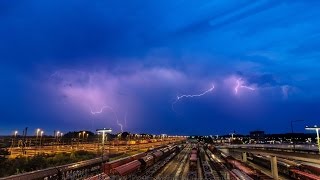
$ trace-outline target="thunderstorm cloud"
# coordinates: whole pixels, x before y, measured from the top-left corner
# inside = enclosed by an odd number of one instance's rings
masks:
[[[241,1],[128,1],[56,1],[52,2],[36,0],[34,1],[0,1],[0,75],[1,91],[0,112],[3,120],[1,125],[7,132],[11,129],[28,127],[33,128],[42,127],[51,131],[55,129],[67,130],[86,129],[94,130],[103,127],[111,127],[116,132],[120,131],[119,124],[110,109],[98,114],[91,114],[92,110],[97,111],[104,106],[112,106],[125,131],[188,134],[216,134],[233,132],[246,133],[251,130],[262,129],[268,132],[288,132],[291,120],[302,119],[309,125],[317,124],[319,118],[320,94],[318,88],[320,81],[320,50],[320,14],[318,1],[275,1],[271,0]],[[213,84],[215,89],[201,96],[181,99],[172,107],[178,96],[200,94],[211,88]]]

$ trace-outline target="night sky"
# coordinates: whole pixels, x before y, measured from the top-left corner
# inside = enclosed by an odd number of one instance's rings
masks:
[[[318,124],[320,120],[320,1],[268,0],[217,1],[207,0],[170,0],[152,1],[148,0],[126,1],[46,1],[42,0],[26,1],[2,0],[0,4],[0,124],[0,134],[9,133],[17,129],[20,133],[24,127],[28,127],[32,133],[35,128],[43,128],[46,134],[52,134],[54,130],[66,131],[109,127],[119,133],[121,125],[124,131],[155,133],[182,134],[226,134],[234,131],[245,134],[252,130],[264,130],[268,133],[282,133],[291,131],[290,121],[301,119],[305,122],[294,122],[294,131],[304,132],[304,126]]]

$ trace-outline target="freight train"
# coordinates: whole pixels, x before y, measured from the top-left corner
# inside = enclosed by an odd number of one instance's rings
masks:
[[[264,174],[258,170],[253,169],[255,168],[250,167],[247,165],[237,160],[231,156],[225,156],[224,159],[229,170],[237,169],[241,172],[249,176],[250,178],[260,180],[266,180],[273,179],[268,176]]]
[[[144,164],[140,162],[150,161],[148,159],[142,160],[142,158],[148,155],[152,152],[154,160],[153,162],[157,161],[168,154],[172,152],[177,151],[182,147],[182,145],[176,146],[170,145],[172,146],[167,146],[159,150],[151,151],[146,153],[142,153],[110,162],[107,162],[109,157],[101,157],[93,159],[70,164],[66,165],[58,166],[36,171],[29,172],[17,175],[15,175],[3,178],[0,178],[0,180],[10,180],[33,179],[56,180],[65,180],[84,179],[93,176],[97,178],[100,176],[107,177],[113,172],[117,172],[113,169],[120,166],[135,160],[139,160],[139,162],[143,165],[138,167],[146,167],[152,165],[149,162]],[[102,169],[104,173],[100,174]]]
[[[108,157],[105,157],[101,158],[97,158],[89,160],[79,162],[66,165],[59,166],[31,172],[25,173],[19,175],[15,175],[4,178],[2,178],[8,180],[35,179],[56,180],[61,180],[61,179],[65,180],[82,179],[97,174],[101,172],[101,164],[107,161]]]
[[[111,162],[109,162],[105,164],[104,173],[105,173],[112,177],[123,177],[134,174],[138,174],[150,167],[152,166],[159,161],[169,156],[170,154],[180,150],[183,147],[174,145],[175,146],[167,146],[149,153],[141,154],[137,156],[129,158],[125,158],[117,161]]]
[[[317,168],[312,166],[305,165],[301,165],[285,159],[279,159],[277,163],[279,173],[289,178],[299,179],[304,180],[319,180],[320,178],[316,173],[317,173]],[[259,165],[268,169],[271,169],[271,165],[270,160],[266,157],[254,155],[249,154],[248,160],[254,163],[255,164]]]
[[[197,170],[198,160],[199,148],[197,146],[193,146],[190,153],[189,164],[188,180],[189,179],[196,179],[198,175],[198,168]]]
[[[189,162],[189,167],[191,171],[196,170],[197,168],[198,154],[198,150],[196,148],[192,148],[190,155]]]
[[[270,160],[262,156],[250,155],[249,154],[248,160],[253,163],[261,166],[267,169],[271,169],[271,164]],[[287,163],[283,163],[285,162],[278,161],[277,166],[278,168],[278,172],[283,175],[290,177],[290,165]]]

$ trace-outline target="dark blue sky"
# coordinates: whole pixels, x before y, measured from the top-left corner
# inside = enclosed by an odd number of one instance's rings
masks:
[[[102,127],[111,127],[117,133],[122,125],[125,131],[178,134],[219,134],[232,132],[247,133],[251,130],[259,129],[271,133],[290,131],[290,120],[305,119],[305,121],[294,124],[295,131],[303,132],[304,125],[314,125],[320,122],[320,61],[320,5],[319,1],[238,0],[230,1],[193,1],[172,0],[152,1],[148,0],[134,1],[45,1],[41,0],[27,1],[0,1],[0,100],[0,134],[13,132],[27,126],[32,130],[42,127],[48,134],[56,130],[66,130],[94,129]],[[202,96],[180,98],[175,104],[178,95],[198,95],[210,89],[213,84],[215,88]],[[99,112],[105,106],[109,106]]]

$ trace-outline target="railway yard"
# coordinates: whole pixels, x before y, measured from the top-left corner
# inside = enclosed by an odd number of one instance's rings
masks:
[[[152,152],[146,153],[144,157],[137,158],[129,163],[125,163],[109,171],[104,171],[110,179],[166,179],[194,179],[218,180],[222,179],[247,180],[256,179],[263,180],[274,179],[269,171],[270,171],[270,160],[266,157],[258,155],[248,154],[248,161],[243,162],[238,154],[234,154],[234,156],[226,155],[213,147],[197,143],[188,143],[184,144],[174,144],[160,148]],[[279,170],[279,179],[295,179],[316,180],[320,179],[319,167],[315,166],[311,166],[307,163],[304,164],[300,162],[299,164],[287,159],[279,158],[278,162],[277,162]],[[100,179],[96,177],[91,179]]]
[[[35,172],[31,172],[27,174],[10,177],[7,179],[24,179],[22,177],[29,179],[63,179],[67,180],[78,179],[96,180],[103,179],[146,179],[152,179],[156,180],[165,179],[188,179],[192,180],[199,179],[213,180],[218,179],[227,180],[231,179],[238,180],[246,180],[257,179],[261,180],[274,179],[270,170],[270,158],[266,156],[247,153],[247,160],[243,162],[241,155],[234,152],[229,154],[225,154],[214,146],[202,143],[180,142],[176,142],[170,144],[164,145],[148,151],[119,159],[111,161],[101,158],[43,170]],[[320,167],[314,164],[303,162],[296,162],[292,160],[282,158],[278,158],[277,162],[279,174],[279,179],[293,179],[316,180],[320,180]]]

